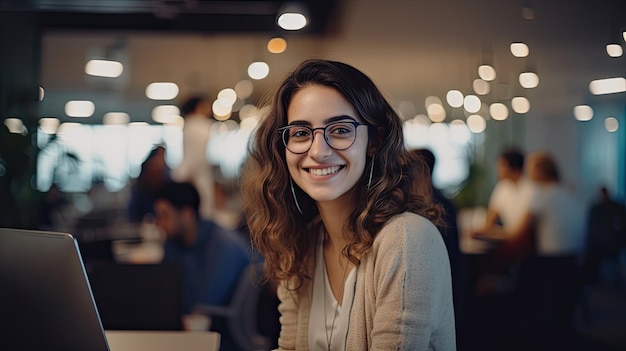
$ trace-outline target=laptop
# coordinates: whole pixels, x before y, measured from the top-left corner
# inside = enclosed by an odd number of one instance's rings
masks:
[[[0,228],[0,350],[78,350],[109,351],[105,335],[87,278],[76,240],[70,234]]]

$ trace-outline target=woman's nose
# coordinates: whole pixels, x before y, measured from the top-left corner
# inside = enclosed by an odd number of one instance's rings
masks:
[[[330,147],[327,143],[324,137],[324,132],[321,130],[315,130],[313,136],[312,144],[309,150],[309,155],[313,157],[325,157],[329,155],[332,151]]]

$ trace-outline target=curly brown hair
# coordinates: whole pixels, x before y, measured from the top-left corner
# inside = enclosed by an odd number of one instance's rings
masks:
[[[423,160],[408,153],[405,149],[402,126],[402,121],[370,78],[352,66],[339,62],[309,58],[288,75],[277,89],[269,98],[265,115],[259,124],[249,148],[249,155],[242,171],[241,187],[244,211],[253,244],[265,259],[266,278],[280,280],[296,278],[298,288],[304,279],[310,279],[311,272],[307,272],[306,263],[313,253],[321,220],[314,200],[294,184],[295,191],[302,213],[298,210],[291,191],[290,178],[285,156],[286,151],[277,129],[288,124],[287,111],[293,95],[302,88],[313,85],[320,85],[335,89],[352,105],[359,116],[368,126],[368,141],[376,146],[376,151],[366,166],[366,170],[356,185],[358,198],[357,206],[351,214],[345,229],[354,235],[343,253],[356,265],[371,247],[376,235],[385,223],[394,216],[407,211],[417,213],[438,224],[441,215],[438,207],[431,203],[430,175]],[[374,162],[371,186],[368,187],[370,163]],[[416,177],[423,182],[412,182]]]

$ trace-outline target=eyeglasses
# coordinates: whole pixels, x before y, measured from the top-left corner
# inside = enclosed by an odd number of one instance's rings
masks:
[[[328,124],[325,127],[313,128],[301,125],[290,125],[277,129],[282,136],[282,140],[286,148],[291,152],[295,154],[302,154],[308,152],[312,145],[315,135],[315,130],[322,130],[324,138],[328,146],[335,150],[339,151],[348,149],[355,142],[358,126],[362,125],[367,126],[366,124],[354,121],[341,121]]]

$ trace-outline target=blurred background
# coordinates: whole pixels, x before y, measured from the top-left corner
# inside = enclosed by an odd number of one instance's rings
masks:
[[[608,188],[612,197],[624,205],[626,181],[626,2],[618,0],[470,0],[306,0],[295,2],[276,0],[219,1],[203,0],[0,0],[0,164],[0,226],[62,230],[78,234],[84,242],[135,236],[137,229],[124,222],[130,187],[139,176],[142,164],[157,144],[166,147],[166,166],[174,169],[182,160],[182,129],[181,104],[190,97],[200,95],[212,101],[212,125],[206,154],[215,174],[216,206],[226,227],[238,223],[237,180],[249,137],[261,115],[258,104],[298,62],[313,57],[345,61],[371,76],[404,120],[407,148],[430,148],[437,158],[433,181],[462,210],[484,209],[497,178],[495,163],[500,152],[513,145],[527,152],[546,149],[556,156],[565,182],[588,208],[597,201],[600,187]],[[613,344],[626,345],[624,336],[606,331],[626,326],[624,294],[614,298],[610,290],[608,310],[621,311],[601,333],[611,334]],[[51,208],[63,208],[51,216]]]

